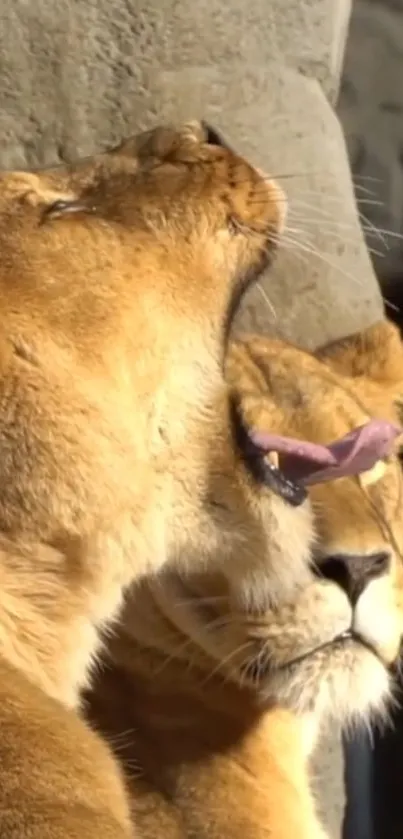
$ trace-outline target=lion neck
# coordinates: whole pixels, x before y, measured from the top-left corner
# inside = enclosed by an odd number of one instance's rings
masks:
[[[265,801],[262,823],[275,826],[281,823],[278,796],[270,794],[275,776],[289,798],[294,801],[295,823],[292,835],[296,834],[299,820],[308,818],[315,831],[306,836],[324,839],[317,818],[310,782],[309,761],[319,731],[315,714],[299,715],[274,703],[263,708],[253,692],[243,689],[219,670],[219,662],[208,652],[198,621],[206,618],[191,605],[196,594],[207,607],[224,601],[226,580],[203,572],[198,579],[199,585],[189,587],[189,579],[175,575],[175,589],[155,580],[138,585],[129,595],[118,632],[110,638],[108,667],[99,671],[95,688],[87,698],[86,706],[96,727],[117,744],[117,754],[124,763],[138,767],[140,780],[138,787],[136,777],[128,780],[135,801],[141,802],[146,789],[163,799],[167,788],[175,790],[172,803],[182,818],[185,812],[191,825],[195,816],[194,808],[190,808],[186,785],[201,791],[202,814],[213,812],[216,820],[216,790],[226,789],[230,778],[234,788],[240,783],[240,796],[247,783],[249,806],[259,808]],[[139,807],[139,830],[144,816],[147,825],[146,808]],[[178,620],[178,606],[186,607],[184,615]],[[122,731],[135,733],[122,742]],[[214,646],[214,625],[210,627],[211,642]]]
[[[108,659],[127,682],[129,693],[131,684],[138,696],[146,697],[145,708],[152,701],[160,706],[160,713],[175,728],[175,718],[180,728],[184,723],[183,707],[179,713],[178,697],[183,697],[192,721],[188,726],[198,728],[192,714],[228,718],[229,731],[239,725],[246,730],[259,719],[271,719],[275,710],[291,717],[298,732],[298,751],[305,766],[315,748],[324,721],[318,712],[294,713],[276,702],[275,697],[263,703],[259,691],[245,685],[241,673],[237,677],[237,668],[229,669],[226,664],[234,660],[233,655],[235,648],[245,642],[242,626],[240,636],[232,625],[234,616],[227,581],[222,574],[204,571],[197,575],[183,577],[179,574],[164,575],[162,579],[146,580],[130,592],[123,609],[121,622],[118,630],[109,641]],[[225,640],[224,645],[220,634],[223,627]],[[234,624],[242,620],[242,615],[238,615]]]
[[[225,576],[204,571],[196,579],[202,581],[196,590],[187,577],[177,573],[167,573],[155,578],[147,578],[130,591],[123,610],[121,626],[110,642],[113,659],[144,676],[163,681],[166,673],[174,668],[184,685],[208,680],[212,691],[215,680],[210,678],[217,673],[219,690],[225,689],[225,681],[220,668],[220,652],[215,625],[221,621],[221,609],[216,609],[216,603],[229,613],[229,601]],[[217,656],[213,655],[217,648]]]
[[[255,706],[252,699],[230,683],[218,690],[216,676],[199,682],[193,677],[187,684],[184,677],[186,665],[165,658],[165,664],[153,678],[136,668],[136,650],[126,645],[128,657],[117,661],[115,654],[110,666],[98,674],[99,683],[88,699],[87,707],[91,721],[116,747],[116,753],[122,762],[137,769],[127,780],[134,801],[140,804],[135,816],[138,829],[148,835],[147,827],[151,793],[154,808],[166,800],[167,789],[172,807],[201,836],[206,835],[204,826],[211,812],[215,824],[219,824],[221,808],[217,808],[217,796],[229,788],[240,791],[233,801],[238,819],[242,814],[246,824],[265,825],[274,832],[284,821],[284,800],[293,801],[294,829],[286,835],[298,835],[298,819],[302,825],[307,818],[314,832],[307,831],[302,835],[323,839],[316,815],[309,774],[309,753],[311,749],[312,721],[296,715],[284,708],[273,706],[263,711]],[[199,803],[203,820],[198,831]],[[143,663],[148,653],[142,650]],[[284,792],[279,799],[279,786]],[[130,734],[123,738],[122,731]]]
[[[191,474],[184,472],[186,457],[178,455],[166,469],[153,467],[152,457],[146,471],[147,492],[129,498],[123,514],[111,526],[106,521],[104,533],[97,531],[93,541],[66,537],[52,542],[18,541],[0,534],[0,583],[2,594],[0,605],[0,655],[49,695],[70,707],[78,706],[80,692],[88,686],[92,665],[100,650],[102,632],[119,611],[124,591],[133,581],[154,571],[166,561],[168,554],[188,554],[191,540],[204,540],[203,562],[208,552],[216,550],[217,524],[211,524],[209,515],[195,520],[190,507],[193,486],[198,484],[209,465],[205,460],[209,453],[210,427],[219,409],[222,415],[222,434],[227,433],[225,410],[225,394],[222,388],[218,393],[218,407],[211,399],[211,409],[205,420],[195,408],[193,418],[187,418],[188,437],[195,447]],[[137,627],[146,631],[153,614],[139,608]],[[182,524],[188,519],[192,525],[183,537],[184,526],[177,528],[178,540],[175,546],[171,533],[174,521]],[[181,496],[181,484],[186,488]]]

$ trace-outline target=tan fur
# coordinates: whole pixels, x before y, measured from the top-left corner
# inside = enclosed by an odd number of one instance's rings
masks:
[[[310,788],[308,759],[323,722],[334,719],[346,725],[362,720],[367,723],[385,712],[393,685],[389,669],[397,659],[403,628],[402,578],[403,518],[403,490],[401,469],[396,454],[388,458],[377,480],[363,485],[361,478],[344,479],[312,488],[309,495],[313,507],[316,532],[313,554],[317,561],[338,552],[365,555],[384,550],[391,554],[389,571],[371,581],[359,597],[354,612],[342,588],[318,575],[308,556],[314,530],[301,529],[301,508],[291,508],[278,497],[270,523],[274,552],[267,555],[263,605],[260,575],[256,580],[257,589],[236,572],[243,564],[241,548],[230,586],[222,573],[165,574],[136,588],[128,600],[122,629],[111,639],[108,663],[90,700],[89,711],[99,727],[112,738],[130,783],[134,819],[144,839],[296,839],[324,839]],[[403,393],[403,348],[395,327],[384,322],[314,356],[278,341],[251,336],[232,344],[227,359],[227,376],[247,423],[255,428],[328,444],[374,416],[397,420],[396,404]],[[331,641],[352,623],[373,650],[352,639],[332,646]],[[308,653],[329,641],[329,646]]]
[[[243,527],[247,532],[259,501],[241,459],[233,454],[229,397],[222,364],[231,313],[245,285],[264,266],[284,219],[285,199],[279,189],[231,151],[208,143],[204,127],[161,128],[132,139],[108,154],[73,165],[40,172],[0,175],[0,588],[0,835],[12,839],[122,839],[132,834],[121,778],[106,746],[85,727],[76,714],[79,689],[87,683],[89,666],[99,647],[99,632],[117,613],[124,588],[135,579],[168,563],[188,568],[215,559],[220,541],[224,566]],[[228,522],[222,519],[216,497],[227,504]],[[263,556],[260,545],[251,545],[251,555]]]

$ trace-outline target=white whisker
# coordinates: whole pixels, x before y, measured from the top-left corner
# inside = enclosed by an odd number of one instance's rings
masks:
[[[310,217],[298,217],[291,212],[290,211],[288,218],[292,221],[296,221],[302,224],[306,224],[311,229],[305,230],[300,227],[300,232],[310,236],[314,234],[315,228],[319,231],[325,229],[330,232],[333,230],[335,239],[344,243],[354,245],[356,239],[347,237],[343,230],[350,231],[354,230],[354,226],[346,223],[338,222],[334,222],[327,219],[322,219]],[[370,253],[381,258],[385,256],[382,251],[366,245]],[[313,244],[310,239],[306,239]],[[287,229],[292,229],[287,226]]]
[[[281,237],[279,237],[279,245],[286,248],[300,250],[315,257],[356,285],[362,285],[362,281],[340,267],[337,263],[330,259],[328,254],[324,252],[321,252],[316,248],[304,242],[301,242],[287,235],[287,233],[283,233]]]
[[[259,292],[263,298],[267,305],[271,314],[272,314],[274,320],[277,320],[277,314],[274,307],[265,291],[262,286],[260,282],[255,283],[255,287]]]
[[[221,659],[217,664],[207,676],[205,680],[203,680],[202,684],[205,684],[227,665],[238,655],[252,646],[252,641],[248,641],[233,650],[228,655]]]

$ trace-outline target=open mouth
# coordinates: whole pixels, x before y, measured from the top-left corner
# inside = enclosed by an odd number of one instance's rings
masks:
[[[300,506],[305,500],[307,496],[307,491],[303,485],[289,476],[286,467],[281,463],[277,452],[271,451],[266,457],[264,461],[261,465],[264,483],[276,494],[293,506]]]
[[[246,438],[246,453],[248,463],[259,479],[293,506],[298,506],[305,500],[308,486],[368,472],[381,460],[388,456],[393,449],[396,438],[401,435],[402,429],[385,420],[373,419],[332,443],[325,445],[263,432],[253,429],[245,429]]]

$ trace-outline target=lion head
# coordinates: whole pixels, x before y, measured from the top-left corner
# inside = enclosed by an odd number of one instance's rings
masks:
[[[156,538],[175,505],[180,508],[178,485],[188,484],[182,500],[198,491],[190,475],[183,475],[184,461],[194,458],[197,483],[201,456],[196,455],[209,424],[217,422],[222,400],[222,361],[226,335],[232,311],[246,283],[266,265],[271,239],[279,231],[284,215],[284,198],[278,187],[225,147],[210,144],[206,130],[198,125],[176,129],[157,129],[126,142],[112,152],[77,164],[48,171],[0,175],[0,222],[2,321],[1,361],[3,382],[0,423],[0,466],[1,472],[0,527],[3,532],[27,532],[51,544],[84,539],[108,529],[132,532],[137,567],[156,566],[166,557],[166,536]]]
[[[387,456],[359,475],[311,485],[308,489],[316,523],[311,582],[295,597],[256,618],[250,615],[250,647],[235,667],[242,682],[255,686],[262,698],[275,698],[294,710],[330,714],[343,723],[383,711],[393,685],[392,671],[397,662],[403,630],[403,479],[398,454],[401,436]],[[245,421],[264,432],[271,429],[285,436],[325,444],[363,425],[370,418],[382,418],[398,424],[403,388],[403,348],[397,328],[384,320],[365,331],[324,348],[315,356],[279,342],[252,337],[231,346],[226,374],[238,392]],[[277,457],[280,469],[292,479],[301,474],[301,464],[280,453]]]
[[[263,710],[275,704],[317,720],[330,715],[344,722],[384,711],[393,686],[392,670],[397,661],[403,628],[403,487],[397,436],[395,446],[368,471],[309,486],[309,500],[294,508],[282,491],[282,482],[272,483],[273,504],[268,529],[271,535],[266,552],[265,581],[262,587],[263,565],[258,576],[245,578],[236,562],[230,582],[219,568],[186,575],[168,572],[140,587],[127,602],[121,636],[112,644],[112,656],[132,673],[134,689],[151,677],[153,695],[179,694],[184,682],[211,707],[214,693],[220,706],[231,684]],[[364,332],[330,346],[313,355],[276,340],[253,336],[231,343],[225,371],[244,425],[269,439],[296,439],[304,443],[326,444],[355,430],[373,418],[398,423],[398,406],[402,393],[403,347],[395,327],[383,321]],[[298,463],[276,450],[274,470],[295,489]],[[313,512],[304,531],[299,517],[304,506]],[[273,454],[267,453],[268,464],[273,465]]]
[[[114,611],[124,585],[167,562],[205,561],[222,538],[218,495],[232,512],[226,543],[232,542],[240,510],[239,497],[246,495],[245,516],[252,516],[257,493],[249,491],[248,474],[239,458],[233,459],[230,407],[222,363],[232,316],[243,290],[266,265],[284,221],[285,199],[279,188],[217,139],[214,133],[198,123],[177,128],[160,128],[135,137],[108,153],[70,165],[42,171],[1,173],[0,180],[1,317],[0,366],[0,566],[5,588],[29,605],[28,626],[39,625],[35,644],[60,635],[44,628],[43,620],[59,617],[69,628],[65,646],[75,658],[87,660],[87,642],[75,640],[72,614],[80,615],[80,638],[84,638],[83,615],[97,625]],[[61,666],[69,681],[72,674],[64,662]],[[64,607],[55,609],[58,598]]]

